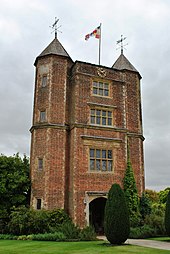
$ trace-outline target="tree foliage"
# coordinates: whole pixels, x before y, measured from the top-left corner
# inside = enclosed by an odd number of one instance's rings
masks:
[[[170,187],[165,188],[167,189],[162,190],[158,193],[159,197],[160,204],[161,203],[166,204],[167,200],[167,197],[170,190]]]
[[[124,191],[127,204],[129,211],[130,218],[130,222],[131,226],[137,226],[137,223],[138,225],[140,215],[139,210],[139,199],[136,184],[132,167],[130,159],[128,153],[127,167],[125,173],[125,175],[123,181]]]
[[[166,207],[165,214],[165,228],[168,236],[170,236],[170,190],[167,197]]]
[[[152,208],[151,207],[151,202],[147,195],[146,196],[145,192],[143,192],[141,197],[140,200],[139,207],[140,213],[142,217],[142,219],[145,219],[146,215],[150,215],[151,213]]]
[[[105,234],[109,242],[113,244],[120,244],[124,243],[127,239],[129,235],[130,230],[129,215],[123,190],[121,188],[118,184],[113,184],[108,194],[108,198],[106,202],[104,220],[104,228]]]
[[[150,199],[151,203],[158,203],[159,201],[159,196],[157,192],[153,190],[147,189],[145,191],[146,196]]]
[[[16,206],[16,207],[22,204],[26,204],[30,201],[28,200],[29,194],[30,185],[29,174],[29,161],[28,159],[25,155],[22,160],[18,153],[16,155],[8,157],[3,155],[0,156],[0,211],[4,210],[5,211],[10,211],[11,207]]]

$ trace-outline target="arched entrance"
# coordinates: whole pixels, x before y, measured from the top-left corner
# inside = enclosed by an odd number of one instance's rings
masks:
[[[104,233],[104,212],[106,201],[107,199],[103,197],[100,197],[95,199],[89,203],[89,219],[90,225],[92,225],[95,229],[96,233],[101,235],[102,234]]]

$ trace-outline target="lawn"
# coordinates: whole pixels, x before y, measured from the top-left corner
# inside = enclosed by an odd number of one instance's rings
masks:
[[[161,241],[170,242],[170,237],[157,237],[155,238],[147,238],[150,240],[154,240]]]
[[[114,254],[112,253],[120,254],[124,253],[126,254],[130,253],[137,254],[135,253],[149,254],[153,254],[151,253],[158,254],[169,253],[169,251],[167,250],[161,250],[141,247],[129,245],[115,246],[109,246],[105,242],[101,241],[91,242],[49,242],[27,241],[7,240],[0,240],[0,254],[32,254],[36,253],[41,254]]]

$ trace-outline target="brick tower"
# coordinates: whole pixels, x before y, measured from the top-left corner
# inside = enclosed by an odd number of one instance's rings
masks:
[[[31,130],[32,137],[31,144],[31,174],[32,186],[31,205],[36,209],[43,209],[63,208],[67,211],[75,223],[82,227],[91,224],[95,226],[96,231],[102,231],[103,225],[103,214],[108,191],[113,183],[119,183],[122,187],[122,182],[126,168],[127,156],[127,143],[129,144],[131,160],[139,195],[144,191],[144,175],[143,142],[140,84],[141,77],[139,73],[122,53],[112,67],[107,67],[78,61],[74,62],[72,60],[56,37],[43,52],[35,60],[36,71],[33,118],[33,124]]]

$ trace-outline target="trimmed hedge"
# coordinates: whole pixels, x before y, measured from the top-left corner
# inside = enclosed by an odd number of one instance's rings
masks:
[[[130,226],[129,215],[123,190],[121,188],[118,184],[113,184],[108,194],[108,198],[106,202],[105,210],[104,223],[104,228],[105,234],[109,242],[113,244],[120,244],[124,243],[127,239],[129,235],[130,231]]]

